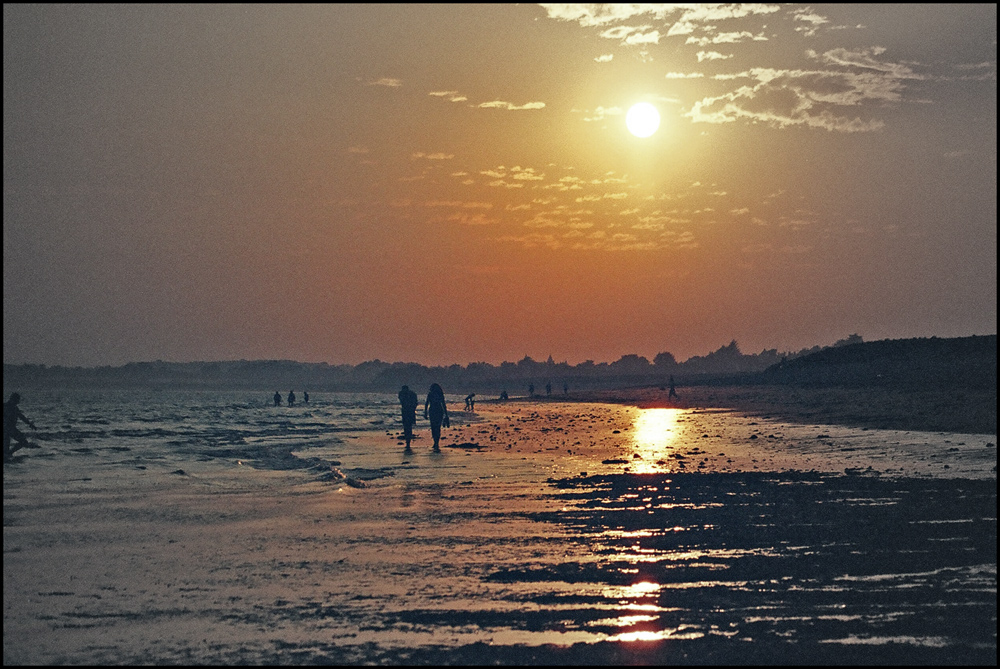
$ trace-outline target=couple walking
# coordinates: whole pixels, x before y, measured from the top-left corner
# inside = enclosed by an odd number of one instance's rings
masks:
[[[443,390],[439,384],[433,383],[430,388],[425,403],[423,415],[425,419],[429,419],[434,442],[433,449],[438,451],[442,425],[449,428],[449,421],[447,408]],[[413,426],[416,421],[416,412],[418,401],[416,393],[404,385],[399,392],[399,399],[402,411],[402,419],[406,444],[406,450],[410,450],[410,444],[413,437]]]

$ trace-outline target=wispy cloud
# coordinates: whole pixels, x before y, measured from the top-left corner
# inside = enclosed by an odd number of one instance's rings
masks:
[[[366,84],[368,85],[390,87],[400,87],[403,85],[401,80],[397,78],[389,78],[385,77],[377,80],[370,81]]]
[[[659,31],[651,28],[651,26],[645,25],[636,27],[624,26],[620,26],[608,29],[599,34],[602,38],[621,40],[623,44],[633,45],[638,44],[658,44],[661,36]]]
[[[625,112],[619,107],[606,107],[600,106],[591,112],[586,111],[582,112],[588,115],[582,119],[587,122],[602,121],[608,116],[615,116],[623,114]],[[574,109],[574,113],[582,111]]]
[[[805,23],[807,25],[795,27],[795,30],[802,33],[808,37],[814,36],[820,26],[829,22],[827,18],[815,13],[811,8],[806,7],[799,9],[793,10],[793,14],[794,20]]]
[[[699,63],[708,60],[725,60],[733,57],[732,54],[727,55],[714,51],[699,51],[696,55]]]
[[[599,63],[603,63],[612,61],[614,57],[613,54],[602,54],[602,55],[595,57],[594,60]]]
[[[578,22],[582,27],[598,27],[629,20],[639,17],[650,17],[658,19],[663,19],[670,14],[677,11],[677,7],[669,5],[611,4],[589,4],[554,3],[541,5],[547,12],[549,18],[557,20]]]
[[[699,37],[691,36],[686,39],[685,44],[694,44],[703,47],[713,44],[736,43],[748,40],[759,41],[767,41],[767,37],[762,33],[755,34],[748,31],[741,31],[737,32],[721,33],[706,37]]]
[[[527,110],[535,110],[545,108],[545,102],[529,102],[522,105],[518,105],[505,101],[495,100],[493,101],[481,103],[473,106],[480,108],[491,108],[504,109],[512,111]]]
[[[857,108],[869,101],[894,102],[901,100],[906,80],[923,79],[909,65],[880,61],[876,58],[885,51],[881,46],[858,50],[834,49],[821,54],[807,52],[808,57],[837,69],[820,70],[755,68],[735,74],[716,75],[715,80],[747,80],[751,82],[721,95],[706,97],[695,103],[687,114],[694,122],[723,123],[744,119],[768,123],[777,127],[804,126],[842,132],[872,131],[884,127],[883,120],[844,116],[837,110],[848,107]]]
[[[446,98],[452,102],[461,102],[466,101],[469,99],[457,91],[433,91],[428,93],[429,96],[432,96]]]
[[[454,158],[454,154],[446,154],[441,152],[428,154],[421,152],[417,152],[412,154],[411,155],[411,159],[441,160],[450,160]]]
[[[483,226],[495,224],[499,220],[489,217],[483,213],[474,213],[458,212],[449,216],[447,219],[450,222],[471,226]]]
[[[466,209],[489,209],[493,208],[493,204],[488,202],[468,201],[459,201],[451,200],[447,201],[436,200],[432,201],[428,201],[424,203],[424,207],[448,207]]]

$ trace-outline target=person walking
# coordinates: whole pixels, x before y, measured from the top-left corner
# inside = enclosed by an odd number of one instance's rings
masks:
[[[21,448],[30,446],[26,436],[17,429],[17,424],[19,420],[28,424],[33,430],[37,429],[34,423],[24,415],[18,407],[21,397],[18,392],[14,392],[3,406],[4,461],[8,460],[14,452]],[[10,443],[15,440],[18,444],[12,448]]]
[[[438,451],[441,433],[441,427],[450,427],[450,425],[446,402],[443,390],[439,384],[435,383],[430,386],[426,400],[423,414],[425,419],[429,419],[433,438],[433,450]]]
[[[415,392],[410,389],[407,385],[403,385],[398,395],[401,407],[404,436],[407,451],[411,450],[411,442],[413,438],[413,427],[416,421],[416,411],[418,404],[418,398]]]

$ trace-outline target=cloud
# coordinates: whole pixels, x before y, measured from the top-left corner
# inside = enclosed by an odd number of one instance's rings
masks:
[[[755,34],[748,31],[742,31],[738,32],[720,33],[710,37],[700,37],[689,36],[685,42],[687,44],[695,44],[702,47],[708,46],[709,44],[736,43],[744,41],[748,39],[755,41],[767,41],[767,37],[761,33]]]
[[[660,34],[656,29],[649,32],[643,33],[636,32],[629,36],[624,40],[625,44],[633,45],[636,44],[659,44]]]
[[[457,91],[433,91],[428,93],[429,96],[448,98],[449,101],[454,102],[462,102],[467,100],[468,98]]]
[[[706,60],[722,60],[732,58],[732,54],[726,55],[713,51],[698,51],[697,56],[698,62],[702,62]]]
[[[544,246],[554,250],[561,248],[564,244],[553,234],[535,233],[531,233],[526,235],[506,235],[494,238],[494,241],[519,244],[527,248],[536,248],[540,246]]]
[[[793,10],[793,17],[795,21],[800,21],[809,25],[797,27],[794,29],[808,37],[814,36],[820,26],[829,22],[826,18],[817,14],[809,7]]]
[[[672,25],[668,32],[669,36],[690,34],[704,25],[704,29],[714,29],[715,22],[738,18],[743,18],[750,15],[769,14],[780,10],[781,6],[755,3],[745,4],[713,5],[704,4],[685,5],[685,10],[681,17]]]
[[[592,112],[583,112],[591,114],[582,118],[586,122],[591,122],[604,120],[608,116],[620,115],[625,112],[619,107],[607,107],[599,106]],[[573,109],[574,113],[581,110]]]
[[[668,79],[679,79],[702,78],[705,76],[703,73],[689,73],[669,72],[664,76]]]
[[[522,168],[515,166],[512,170],[513,174],[512,175],[515,180],[543,180],[546,175],[536,173],[533,168]]]
[[[395,78],[382,78],[377,80],[368,82],[367,85],[371,85],[389,87],[402,87],[402,80]]]
[[[505,166],[500,166],[494,169],[480,171],[480,174],[490,177],[497,180],[488,184],[492,186],[505,186],[509,188],[523,187],[523,184],[513,184],[503,181],[509,177],[517,181],[537,181],[544,180],[545,175],[537,172],[531,167],[523,168],[519,166],[515,166],[508,170]]]
[[[509,102],[495,100],[493,101],[481,103],[473,106],[480,108],[494,108],[505,109],[513,111],[526,110],[535,110],[545,108],[545,103],[541,102],[530,102],[519,106]]]
[[[613,54],[604,54],[594,58],[595,62],[602,63],[609,62],[613,60]]]
[[[471,214],[463,212],[459,212],[448,216],[447,221],[472,226],[481,226],[494,224],[498,222],[497,219],[487,217],[483,212]]]
[[[878,61],[876,57],[885,51],[879,47],[858,50],[834,49],[823,54],[807,53],[811,58],[842,69],[819,70],[755,68],[740,73],[714,76],[719,81],[745,79],[750,82],[722,95],[706,97],[695,103],[686,115],[694,122],[725,123],[741,119],[767,123],[776,127],[805,126],[840,132],[865,132],[881,129],[885,125],[881,120],[842,116],[838,109],[846,107],[860,107],[869,102],[887,103],[901,101],[906,80],[925,78],[906,65]]]
[[[613,39],[620,40],[625,44],[633,45],[636,44],[658,44],[661,36],[658,30],[650,30],[651,26],[645,25],[636,27],[624,26],[620,26],[608,29],[602,32],[600,36],[607,39]]]
[[[647,4],[587,4],[556,3],[540,5],[547,11],[549,19],[576,22],[583,27],[597,27],[627,21],[637,17],[650,15],[657,19],[661,19],[678,10],[676,6]]]
[[[462,201],[429,201],[424,203],[424,207],[448,207],[468,209],[491,209],[494,205],[488,202]]]
[[[411,159],[443,160],[449,160],[454,158],[454,154],[447,154],[439,152],[437,153],[428,154],[421,152],[418,152],[411,154]]]

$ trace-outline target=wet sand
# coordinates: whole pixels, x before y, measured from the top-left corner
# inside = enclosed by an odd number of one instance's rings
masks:
[[[4,664],[337,663],[364,664],[788,664],[994,664],[996,659],[996,435],[859,428],[776,420],[703,406],[676,409],[636,396],[635,405],[560,401],[481,404],[477,414],[456,412],[440,453],[432,452],[425,422],[419,423],[412,453],[405,453],[394,430],[343,434],[340,443],[289,454],[310,467],[274,466],[289,459],[262,454],[259,462],[207,458],[184,466],[124,467],[113,453],[69,454],[43,448],[4,470]]]
[[[651,386],[608,391],[574,392],[571,396],[578,401],[612,402],[645,406],[671,406],[685,408],[722,407],[753,415],[798,423],[813,424],[819,423],[885,429],[955,432],[973,434],[997,434],[997,395],[995,386],[989,390],[970,388],[964,389],[927,387],[922,389],[883,387],[863,387],[853,388],[750,385],[746,386],[691,386],[681,388],[677,400],[669,400],[667,388]]]

